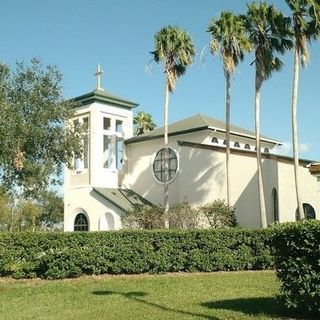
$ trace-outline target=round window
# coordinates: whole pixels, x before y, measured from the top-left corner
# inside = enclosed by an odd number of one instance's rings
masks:
[[[165,148],[162,148],[156,155],[153,165],[153,169],[155,176],[159,181],[164,182],[165,182],[166,178],[165,165],[165,154],[166,156]],[[175,152],[172,149],[168,148],[168,180],[167,182],[172,180],[175,176],[177,171],[178,163],[177,156]]]

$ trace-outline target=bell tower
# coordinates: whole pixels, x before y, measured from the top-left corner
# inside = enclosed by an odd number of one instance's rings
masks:
[[[101,83],[101,77],[103,72],[99,64],[95,73],[96,79],[96,87],[94,91],[77,97],[72,100],[78,104],[75,111],[74,122],[78,121],[86,125],[88,129],[88,133],[84,141],[84,153],[82,159],[74,159],[74,168],[66,172],[65,188],[71,188],[87,186],[109,188],[118,188],[121,183],[123,165],[124,149],[124,140],[133,137],[133,118],[132,109],[138,105],[133,102],[112,94],[103,89]]]
[[[66,168],[64,181],[65,213],[65,217],[73,217],[75,208],[87,208],[92,201],[92,192],[93,188],[98,188],[117,189],[122,183],[124,159],[124,140],[133,137],[133,115],[132,108],[137,107],[136,103],[115,95],[103,89],[101,79],[103,72],[99,64],[95,73],[96,79],[96,87],[93,91],[74,98],[73,101],[77,103],[74,116],[70,121],[74,123],[78,122],[85,125],[87,132],[83,140],[84,151],[82,157],[73,160],[73,169]],[[65,230],[71,230],[71,220],[69,221],[70,226],[65,226]]]

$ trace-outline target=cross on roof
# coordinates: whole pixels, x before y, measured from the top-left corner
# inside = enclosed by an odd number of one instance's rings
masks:
[[[97,82],[96,89],[99,90],[104,90],[101,86],[101,77],[103,73],[103,71],[98,63],[97,68],[97,70],[95,74],[95,75],[97,78]]]

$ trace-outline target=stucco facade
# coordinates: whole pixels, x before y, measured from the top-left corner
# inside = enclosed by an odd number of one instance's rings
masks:
[[[176,136],[170,139],[170,147],[177,152],[179,165],[176,177],[170,184],[170,194],[169,199],[171,204],[185,200],[189,201],[191,205],[198,206],[212,201],[216,199],[226,199],[226,180],[225,149],[209,143],[203,143],[205,135],[212,136],[213,132],[209,131],[198,135],[192,134]],[[230,160],[231,191],[230,198],[231,205],[235,207],[238,220],[240,225],[259,228],[260,224],[257,182],[257,168],[255,152],[232,149]],[[262,166],[264,182],[264,187],[268,224],[275,223],[273,197],[273,189],[278,193],[279,222],[295,221],[295,215],[296,205],[293,163],[292,159],[271,154],[264,154]],[[163,204],[163,185],[155,178],[152,168],[153,159],[159,148],[160,141],[151,140],[127,145],[128,158],[130,159],[124,180],[124,184],[152,202],[158,204]],[[320,209],[320,187],[316,177],[310,174],[305,162],[301,162],[300,169],[301,187],[301,195],[304,203],[308,203],[315,209],[317,216]],[[197,142],[200,144],[184,143],[180,141]]]
[[[163,145],[163,130],[160,128],[152,132],[133,138],[133,124],[132,108],[137,104],[99,91],[76,98],[81,103],[76,110],[75,119],[88,119],[87,160],[82,159],[78,168],[66,169],[65,176],[65,212],[64,227],[65,231],[81,230],[81,223],[87,219],[87,229],[91,231],[121,229],[121,217],[135,198],[155,204],[163,204],[163,183],[159,181],[154,172],[154,160]],[[177,158],[177,171],[169,186],[169,200],[171,205],[186,200],[194,207],[219,199],[226,199],[225,124],[220,121],[201,115],[197,115],[169,126],[169,148],[173,150]],[[257,169],[254,134],[244,129],[231,126],[231,147],[230,167],[231,187],[230,202],[235,208],[239,225],[257,228],[261,225],[260,221],[257,184]],[[273,149],[279,143],[271,138],[262,137],[261,143],[263,155],[262,169],[263,173],[265,198],[268,224],[275,222],[296,221],[296,204],[293,162],[292,158],[273,154]],[[313,207],[318,220],[320,209],[320,184],[315,176],[310,175],[308,167],[312,161],[301,160],[299,171],[301,183],[301,201]],[[106,191],[98,193],[96,187]],[[82,220],[76,221],[81,212]]]

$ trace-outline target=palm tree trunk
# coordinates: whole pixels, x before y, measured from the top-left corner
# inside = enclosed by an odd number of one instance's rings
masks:
[[[266,229],[267,225],[266,213],[264,193],[263,180],[261,165],[261,157],[260,134],[260,96],[261,84],[261,80],[257,79],[257,75],[256,74],[255,97],[255,122],[256,144],[256,152],[257,162],[258,184],[258,189],[259,199],[260,213],[261,227]]]
[[[226,168],[227,188],[227,204],[230,205],[230,172],[229,168],[230,150],[230,115],[231,95],[231,76],[229,72],[226,72]]]
[[[295,45],[294,52],[294,73],[293,77],[292,96],[292,141],[293,147],[294,167],[295,187],[296,193],[296,197],[298,212],[299,219],[304,219],[304,213],[300,195],[299,172],[299,155],[298,138],[297,127],[298,129],[297,120],[297,103],[298,95],[299,73],[299,54],[298,50],[297,45]]]
[[[168,115],[169,93],[169,86],[167,78],[166,80],[164,98],[165,103],[164,104],[164,141],[165,157],[164,166],[165,166],[164,170],[165,174],[164,189],[164,205],[165,223],[165,227],[168,228],[169,224],[167,219],[167,215],[169,210],[169,187],[168,183],[169,179],[169,158],[168,137]]]

